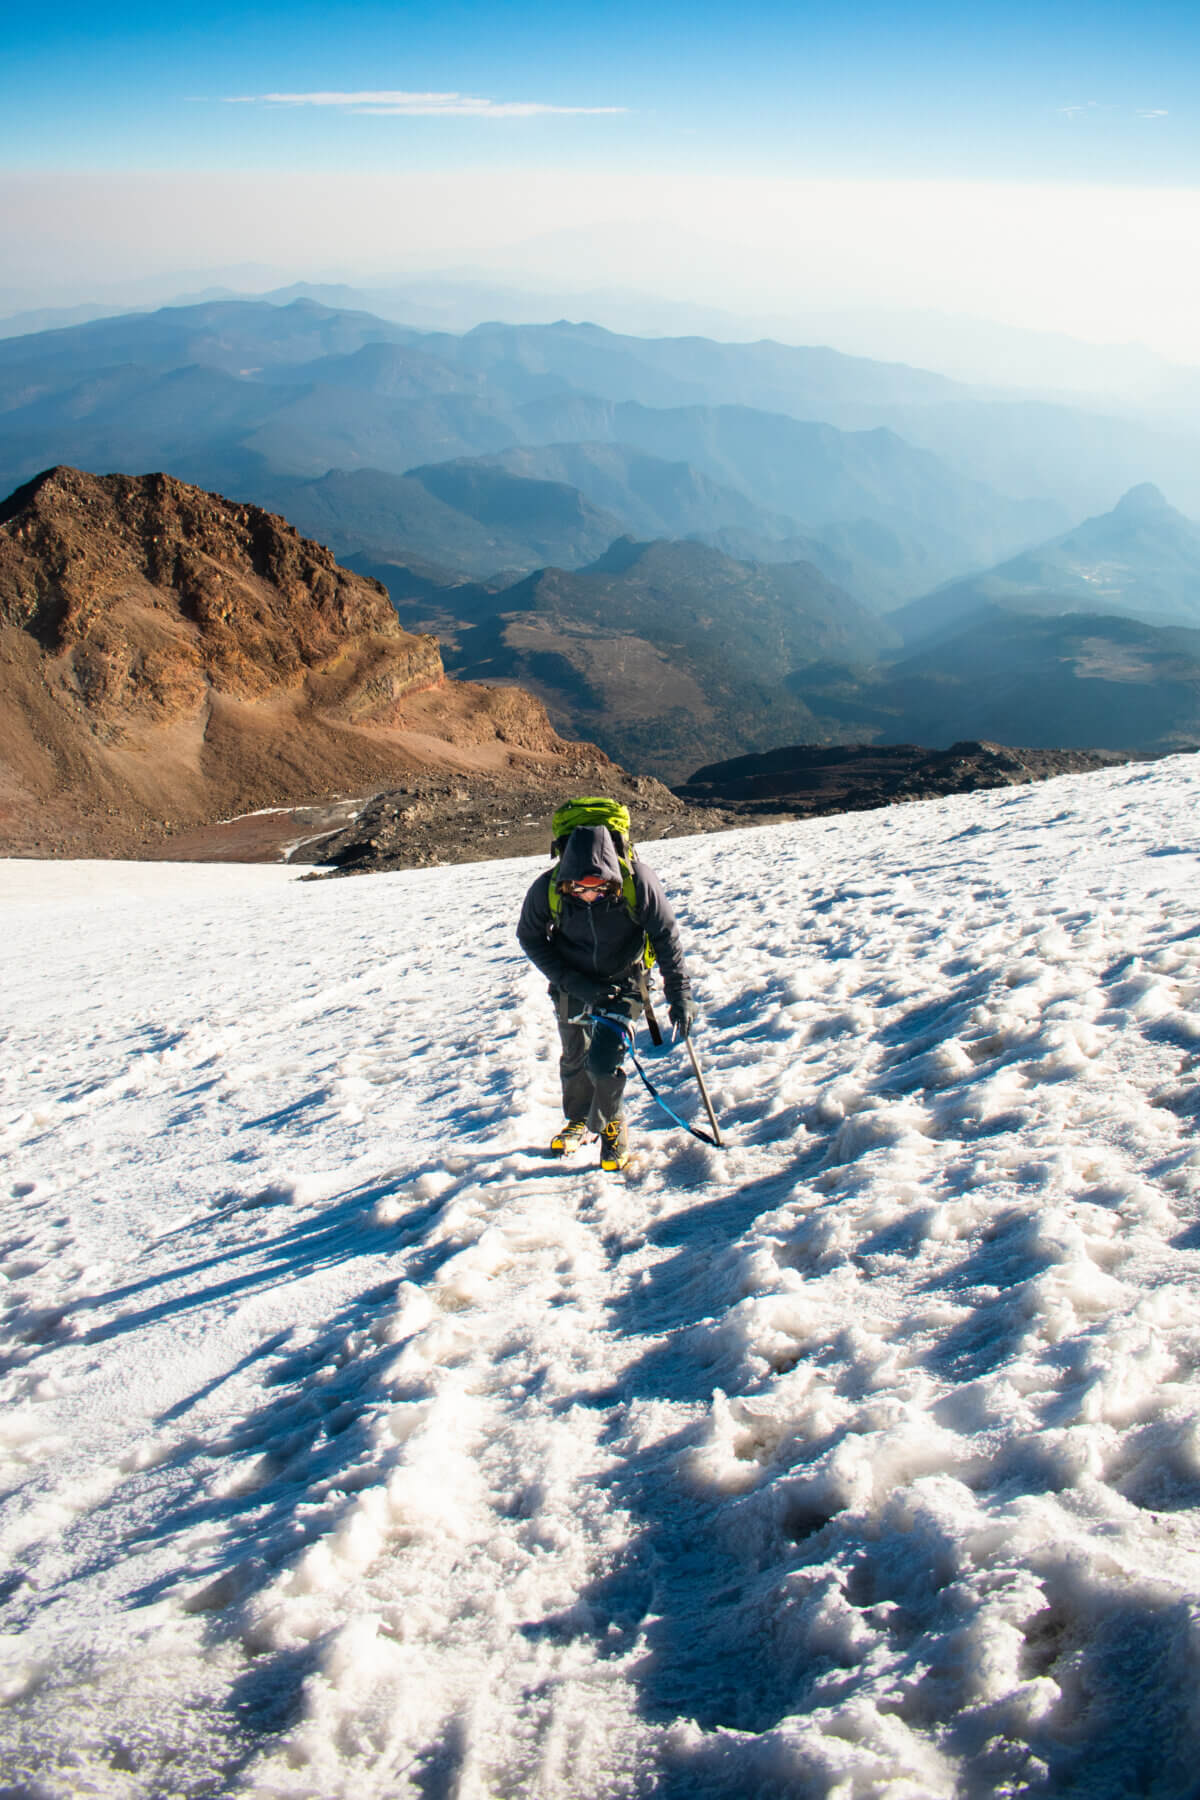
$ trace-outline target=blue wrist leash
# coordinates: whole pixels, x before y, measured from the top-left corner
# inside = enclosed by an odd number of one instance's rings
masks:
[[[655,1102],[675,1123],[700,1141],[717,1148],[723,1147],[719,1131],[689,1039],[684,1037],[713,1128],[713,1135],[694,1127],[680,1117],[662,1097],[644,1069],[635,1049],[635,1034],[631,1023],[627,1019],[595,1011],[592,1015],[594,1023],[603,1026],[620,1037],[643,1084]]]

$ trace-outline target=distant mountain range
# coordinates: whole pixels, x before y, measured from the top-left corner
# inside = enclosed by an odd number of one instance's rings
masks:
[[[1078,410],[988,400],[937,375],[817,349],[622,336],[590,325],[484,326],[456,337],[302,299],[291,304],[215,302],[108,319],[0,341],[0,487],[68,458],[96,471],[155,468],[279,513],[358,572],[383,578],[403,619],[436,627],[457,672],[534,687],[560,726],[653,773],[679,778],[701,762],[799,740],[991,737],[1007,742],[1165,748],[1197,737],[1193,628],[1200,627],[1200,530],[1143,478],[1167,441]],[[1072,528],[1042,476],[1054,465],[1059,496],[1140,458],[1136,485],[1116,507]],[[1200,501],[1200,440],[1180,438],[1171,453]],[[1004,475],[996,484],[975,478],[984,463]],[[915,441],[952,443],[948,458]]]
[[[854,432],[883,428],[947,461],[959,475],[1017,499],[1037,499],[1061,508],[1061,521],[1109,505],[1118,493],[1144,479],[1159,483],[1187,508],[1200,512],[1200,437],[1183,405],[1172,429],[1086,407],[976,388],[903,364],[772,342],[730,343],[703,337],[637,337],[587,324],[483,325],[462,333],[419,330],[361,310],[355,290],[315,289],[335,305],[300,297],[289,304],[230,299],[107,318],[52,332],[27,333],[0,343],[0,397],[10,376],[26,364],[30,401],[54,391],[118,368],[161,374],[195,365],[244,381],[297,380],[302,388],[353,388],[362,397],[438,400],[419,429],[372,413],[362,430],[402,449],[385,459],[358,442],[354,454],[320,460],[327,447],[306,416],[302,394],[279,398],[279,412],[299,404],[301,474],[320,475],[331,467],[378,466],[400,472],[416,463],[494,452],[531,438],[515,414],[532,401],[573,394],[612,404],[666,409],[743,407]],[[12,462],[0,444],[0,474],[14,480],[31,469]],[[569,428],[541,441],[579,441],[588,434]],[[57,442],[46,454],[68,454],[73,446]],[[35,409],[26,422],[37,434],[42,422]],[[279,442],[269,433],[264,454]]]
[[[740,489],[720,483],[685,459],[671,460],[616,442],[597,441],[516,447],[477,461],[525,478],[561,482],[580,490],[593,504],[624,520],[626,530],[640,539],[706,537],[724,530],[741,531],[769,543],[786,540],[795,530],[794,519],[772,513],[756,505]]]
[[[940,556],[931,544],[932,535],[868,518],[827,522],[820,536],[799,533],[793,519],[757,506],[738,490],[719,484],[687,462],[672,462],[621,445],[598,443],[517,448],[490,458],[466,458],[415,468],[402,477],[373,469],[337,470],[310,482],[259,479],[252,484],[260,503],[285,514],[300,528],[344,555],[434,563],[444,570],[485,577],[502,570],[531,571],[547,564],[569,568],[583,566],[619,535],[696,539],[742,561],[811,562],[833,581],[870,604],[887,607],[936,581],[940,568],[959,560],[943,542]],[[557,471],[576,475],[576,482],[554,479]]]
[[[478,461],[426,465],[401,476],[378,470],[334,471],[312,482],[263,484],[263,498],[307,535],[329,545],[338,555],[390,560],[398,557],[437,564],[448,581],[451,571],[486,577],[502,570],[524,572],[551,563],[569,568],[592,561],[628,529],[621,518],[594,505],[575,487],[552,480],[527,479]]]
[[[701,544],[625,542],[582,571],[544,570],[511,585],[440,584],[419,572],[357,562],[388,584],[404,621],[442,635],[448,666],[477,680],[517,680],[542,696],[557,726],[584,732],[621,759],[670,781],[683,780],[706,743],[724,757],[793,742],[945,743],[970,736],[1042,748],[1071,745],[1118,751],[1175,749],[1200,742],[1200,631],[1096,611],[1092,560],[1069,592],[1064,584],[1031,591],[1000,569],[972,584],[956,584],[883,619],[859,607],[811,564],[747,566]],[[1119,550],[1129,612],[1140,603],[1161,615],[1171,593],[1182,616],[1188,584],[1186,551],[1200,533],[1150,489],[1128,495],[1114,511],[1032,555],[1032,566],[1055,571],[1052,552],[1065,560]]]
[[[638,337],[606,330],[596,325],[560,320],[550,325],[483,324],[463,334],[425,334],[422,340],[431,353],[461,369],[485,372],[492,384],[524,389],[529,378],[540,379],[546,387],[588,394],[615,403],[635,403],[650,407],[739,406],[810,420],[829,418],[838,407],[944,403],[954,397],[957,385],[943,377],[903,365],[850,356],[822,347],[796,347],[773,342],[723,343],[704,337]]]
[[[464,333],[489,320],[521,325],[559,318],[595,321],[612,332],[644,338],[704,337],[727,345],[778,339],[784,346],[826,346],[857,359],[880,359],[975,385],[993,398],[1061,401],[1078,394],[1081,404],[1131,416],[1193,417],[1200,397],[1200,369],[1175,363],[1139,344],[1099,344],[943,311],[868,306],[788,305],[767,310],[739,311],[596,283],[585,287],[560,272],[571,267],[577,235],[563,232],[553,240],[554,275],[544,268],[540,279],[483,269],[412,272],[379,285],[285,280],[281,271],[257,264],[110,283],[84,290],[0,289],[0,338],[25,334],[140,310],[255,299],[281,307],[303,298],[339,311],[366,312],[415,330]],[[682,263],[696,241],[679,239]],[[628,229],[620,229],[621,252],[628,253]]]
[[[448,669],[470,681],[514,681],[541,697],[553,722],[569,719],[619,760],[667,780],[682,780],[712,749],[724,755],[800,737],[829,738],[831,727],[803,698],[803,669],[826,660],[867,669],[896,638],[887,623],[831,583],[811,564],[746,566],[701,543],[639,542],[624,538],[583,570],[543,569],[503,589],[477,584],[432,591],[421,585],[412,599],[393,597],[406,624],[439,630]],[[356,561],[356,567],[388,579],[389,569]]]
[[[740,406],[834,426],[849,433],[888,428],[911,445],[931,451],[962,475],[1011,497],[1041,499],[1074,516],[1111,503],[1115,494],[1150,478],[1200,512],[1200,429],[1185,427],[1186,405],[1176,426],[1148,425],[1140,419],[1038,397],[979,389],[905,365],[774,343],[715,343],[705,338],[635,338],[563,321],[551,327],[483,326],[461,338],[470,366],[487,367],[490,358],[543,356],[547,369],[570,370],[572,354],[587,355],[588,380],[570,382],[616,404],[634,402],[659,408]],[[1195,391],[1195,373],[1179,370],[1175,380]]]
[[[114,318],[0,341],[0,484],[14,485],[53,462],[69,460],[94,470],[164,468],[177,476],[264,504],[281,504],[287,487],[365,470],[400,476],[432,464],[552,449],[541,469],[507,469],[558,481],[569,466],[585,499],[636,533],[648,530],[647,501],[629,498],[654,459],[684,468],[655,482],[661,527],[671,535],[735,533],[726,543],[742,554],[785,559],[824,543],[826,572],[854,579],[861,599],[889,605],[1012,552],[1068,522],[1052,501],[996,491],[889,429],[890,411],[952,404],[955,384],[905,367],[772,344],[724,345],[703,339],[634,339],[584,325],[485,326],[464,335],[417,332],[371,316],[298,301],[288,306],[229,301]],[[405,550],[406,511],[356,504],[363,536],[352,548]],[[501,565],[525,548],[534,567],[539,549],[503,519]],[[830,418],[850,411],[869,428],[847,431]],[[452,542],[434,559],[453,564]]]
[[[1158,625],[1179,625],[1200,629],[1200,526],[1170,506],[1156,486],[1143,484],[1127,493],[1113,510],[981,574],[949,584],[897,611],[892,621],[907,642],[915,644],[960,628],[984,612],[998,607],[1010,612],[1055,615],[1071,613],[1114,614]]]

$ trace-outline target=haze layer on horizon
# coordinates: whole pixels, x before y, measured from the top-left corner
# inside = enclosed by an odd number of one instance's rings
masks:
[[[744,314],[865,305],[958,313],[1102,343],[1140,343],[1178,360],[1200,363],[1200,325],[1193,299],[1200,246],[1200,119],[1191,90],[1200,20],[1191,6],[1015,8],[990,1],[967,17],[941,0],[905,8],[865,5],[843,20],[811,5],[602,5],[574,15],[542,4],[353,5],[335,16],[318,4],[184,7],[169,16],[140,0],[110,15],[74,4],[13,19],[0,84],[0,228],[7,247],[2,285],[18,304],[71,303],[121,281],[255,261],[294,279],[386,279],[455,265],[553,289],[620,287]]]

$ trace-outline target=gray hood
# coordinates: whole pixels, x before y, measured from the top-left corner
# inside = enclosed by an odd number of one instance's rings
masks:
[[[633,905],[629,908],[620,898],[588,904],[565,897],[554,912],[550,905],[551,870],[539,874],[526,894],[517,933],[523,951],[553,987],[571,989],[571,981],[581,973],[591,980],[616,984],[637,979],[646,936],[653,947],[669,1003],[688,996],[690,990],[676,919],[657,876],[640,857],[633,865]],[[590,873],[617,882],[621,868],[606,828],[578,827],[563,850],[562,870],[567,879],[578,880]]]
[[[577,881],[587,876],[600,875],[604,880],[622,883],[622,871],[613,841],[606,827],[577,827],[571,834],[560,861],[558,877],[559,881]]]

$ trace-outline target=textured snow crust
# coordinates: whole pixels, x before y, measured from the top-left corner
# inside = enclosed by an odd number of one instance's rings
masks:
[[[125,1795],[596,1800],[633,1796],[895,1800],[1023,1794],[1185,1800],[1200,1778],[1200,759],[1184,757],[1035,787],[657,846],[648,853],[677,901],[704,1016],[697,1040],[730,1144],[719,1153],[682,1136],[631,1087],[635,1164],[624,1180],[540,1154],[559,1116],[550,1008],[512,935],[532,861],[301,884],[288,869],[0,863],[0,1293],[0,1793],[29,1800]],[[655,1068],[679,1109],[699,1115],[679,1052]]]

